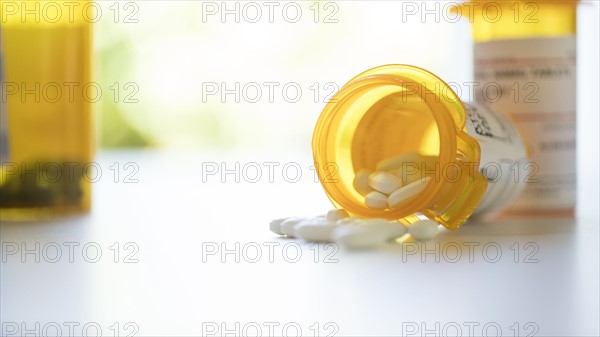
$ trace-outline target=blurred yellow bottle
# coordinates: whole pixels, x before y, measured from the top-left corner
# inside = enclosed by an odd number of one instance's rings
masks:
[[[21,220],[89,211],[91,202],[91,189],[93,146],[92,121],[92,105],[100,96],[96,83],[91,82],[91,42],[90,1],[2,1],[0,8],[0,29],[2,49],[2,140],[0,155],[1,166],[0,183],[0,210],[3,220]]]
[[[478,0],[468,1],[452,9],[469,19],[472,24],[472,33],[474,41],[474,65],[476,88],[476,101],[510,117],[528,143],[531,163],[530,182],[506,213],[516,215],[573,215],[576,202],[576,22],[577,0],[557,0],[535,1],[528,0],[500,1]]]

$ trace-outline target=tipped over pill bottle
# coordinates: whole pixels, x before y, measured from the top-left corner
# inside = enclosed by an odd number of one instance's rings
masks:
[[[410,223],[423,215],[442,224],[449,229],[457,229],[474,213],[484,216],[494,214],[511,202],[529,181],[526,175],[527,155],[526,148],[518,132],[508,119],[482,106],[463,103],[449,85],[433,74],[421,68],[405,65],[386,65],[366,71],[352,79],[333,96],[320,115],[314,131],[312,146],[318,174],[327,195],[336,207],[345,209],[352,215],[369,218],[385,218]]]
[[[517,1],[498,1],[476,0],[454,7],[453,11],[465,17],[471,23],[474,42],[474,70],[476,87],[475,92],[476,101],[512,118],[526,141],[530,151],[531,169],[535,174],[537,183],[527,184],[515,203],[505,211],[508,215],[540,216],[573,215],[576,203],[576,14],[578,1],[573,0]]]

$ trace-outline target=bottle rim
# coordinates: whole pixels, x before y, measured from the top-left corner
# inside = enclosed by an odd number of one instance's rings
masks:
[[[393,209],[381,210],[372,209],[363,204],[363,198],[352,188],[352,180],[358,168],[352,167],[352,144],[346,140],[352,136],[359,122],[372,106],[391,92],[401,92],[420,97],[421,103],[426,104],[437,126],[439,139],[439,149],[438,158],[440,167],[456,162],[458,142],[468,142],[471,149],[469,160],[479,163],[480,148],[476,142],[465,133],[466,110],[464,105],[449,85],[437,76],[426,70],[415,66],[399,64],[390,64],[369,69],[354,77],[337,92],[325,107],[318,120],[314,130],[312,143],[314,162],[321,168],[333,164],[337,165],[337,179],[332,179],[331,173],[325,170],[317,169],[318,176],[328,197],[334,205],[345,209],[352,214],[363,217],[376,217],[397,220],[433,207],[442,190],[447,190],[449,182],[442,179],[431,179],[420,194],[403,202]],[[357,109],[357,101],[368,108]],[[448,222],[447,227],[456,227]],[[381,93],[382,88],[390,89]],[[345,138],[345,145],[340,145]]]

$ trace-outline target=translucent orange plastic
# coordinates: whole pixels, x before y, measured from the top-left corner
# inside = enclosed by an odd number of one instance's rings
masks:
[[[460,14],[469,19],[473,26],[472,33],[475,41],[480,42],[501,39],[514,39],[532,37],[554,37],[576,34],[576,15],[578,0],[546,0],[542,1],[528,0],[502,1],[486,0],[467,1],[461,5],[454,7],[452,11]],[[497,7],[501,9],[501,15],[496,16]],[[482,15],[485,10],[486,15]]]
[[[378,217],[410,223],[415,219],[414,213],[421,213],[451,229],[459,228],[477,207],[487,187],[487,181],[479,171],[480,151],[479,144],[467,134],[465,126],[466,116],[465,107],[451,88],[437,76],[421,68],[405,65],[385,65],[364,72],[352,79],[334,96],[321,113],[314,131],[312,144],[315,163],[322,169],[317,170],[326,193],[334,205],[360,217]],[[378,161],[407,153],[417,153],[437,159],[435,170],[425,173],[432,178],[421,193],[403,202],[393,209],[379,210],[365,206],[364,197],[353,188],[353,181],[356,173],[362,169],[374,170]],[[450,169],[459,170],[459,174],[447,179]]]

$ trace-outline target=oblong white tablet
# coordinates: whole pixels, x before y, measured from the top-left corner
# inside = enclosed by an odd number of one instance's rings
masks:
[[[369,193],[365,196],[365,205],[371,208],[378,209],[384,209],[388,207],[388,196],[380,192],[374,191]]]
[[[292,238],[294,237],[294,230],[297,225],[301,222],[308,219],[309,218],[301,217],[291,217],[286,219],[281,223],[280,227],[280,231],[282,235],[285,235]]]
[[[389,172],[382,171],[378,171],[373,173],[369,176],[369,186],[375,190],[385,194],[389,194],[393,192],[402,186],[401,180],[395,175]]]
[[[333,222],[337,221],[341,219],[349,217],[349,216],[348,212],[344,209],[333,209],[329,211],[326,216],[326,219]]]
[[[369,219],[365,219],[358,222],[357,221],[357,225],[361,225],[374,230],[381,231],[385,233],[388,240],[397,238],[403,236],[407,231],[406,227],[402,223],[394,221],[390,221],[386,219],[378,218],[371,218]]]
[[[430,177],[426,177],[425,179],[420,179],[414,182],[400,188],[390,194],[388,198],[388,204],[390,208],[394,208],[398,205],[404,201],[417,195],[423,191],[430,179]]]
[[[347,225],[343,226],[339,226],[332,232],[332,239],[341,246],[347,249],[368,249],[375,248],[385,243],[388,238],[386,231],[376,230],[367,226],[357,225]]]
[[[372,189],[369,185],[369,177],[372,172],[372,171],[364,169],[360,169],[355,175],[353,182],[353,186],[356,191],[360,194],[364,196],[369,193]]]
[[[403,164],[407,163],[420,165],[423,159],[421,155],[415,152],[410,152],[385,159],[379,162],[376,166],[376,171],[388,171],[394,169],[402,168]]]
[[[278,219],[271,220],[269,226],[271,231],[276,234],[280,235],[284,235],[283,234],[281,231],[281,223],[287,219],[285,218],[282,218]]]
[[[295,237],[303,239],[307,241],[316,242],[332,242],[332,233],[337,226],[332,222],[326,219],[311,219],[300,222],[295,228],[294,233]]]
[[[418,221],[412,224],[408,228],[408,232],[411,236],[417,240],[426,241],[424,240],[429,240],[435,237],[439,232],[439,224],[432,220],[429,219],[425,220]]]

